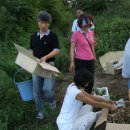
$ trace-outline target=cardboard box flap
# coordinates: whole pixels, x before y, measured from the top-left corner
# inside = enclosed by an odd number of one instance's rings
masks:
[[[103,109],[100,116],[99,117],[96,123],[96,124],[95,128],[107,121],[107,119],[108,109]]]
[[[48,64],[49,63],[43,62],[42,63],[38,63],[42,68],[47,70],[52,71],[56,73],[60,73],[60,72],[57,68],[53,66]]]
[[[98,59],[100,59],[100,63],[103,69],[106,70],[106,62],[109,61],[115,61],[116,57],[116,56],[115,52],[109,52],[105,54]]]
[[[19,53],[20,54],[24,55],[37,63],[42,69],[56,73],[60,73],[60,71],[55,67],[45,62],[44,63],[40,63],[39,60],[38,58],[37,60],[37,58],[33,56],[33,54],[24,48],[16,44],[14,44]]]
[[[14,44],[14,45],[19,53],[23,53],[21,54],[25,55],[35,61],[38,61],[35,59],[37,58],[33,56],[33,54],[24,48],[16,44]]]
[[[123,51],[118,51],[114,52],[109,52],[105,54],[99,58],[100,62],[101,65],[104,70],[106,71],[106,62],[120,61],[123,56]]]
[[[116,57],[119,62],[123,56],[124,51],[116,51]]]
[[[130,124],[121,124],[111,123],[107,123],[106,128],[106,130],[130,130]]]
[[[106,62],[106,73],[109,74],[113,74],[114,76],[114,71],[115,71],[113,66],[114,65],[109,62]]]

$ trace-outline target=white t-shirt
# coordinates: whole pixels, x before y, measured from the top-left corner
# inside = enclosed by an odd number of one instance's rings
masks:
[[[77,23],[78,19],[75,19],[73,22],[72,28],[72,32],[80,31],[81,30],[78,25]]]
[[[77,21],[79,20],[77,19],[75,19],[72,26],[72,32],[80,31],[81,30],[78,25]],[[91,22],[92,26],[88,29],[92,30],[96,29],[95,28],[94,24],[92,23],[94,22]]]
[[[78,89],[74,83],[73,83],[71,84],[70,84],[68,88],[67,89],[67,90],[64,100],[61,110],[61,111],[57,119],[57,124],[59,128],[59,130],[68,130],[68,126],[69,128],[69,130],[72,130],[74,121],[77,119],[78,115],[79,112],[82,106],[82,102],[78,100],[75,99],[75,98],[77,95],[78,94],[82,91]]]

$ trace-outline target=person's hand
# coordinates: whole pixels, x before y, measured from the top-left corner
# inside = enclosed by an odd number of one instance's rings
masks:
[[[75,66],[74,62],[71,62],[69,69],[70,72],[73,72],[75,70]]]
[[[115,102],[111,100],[109,100],[108,103],[112,105],[114,105]]]
[[[115,105],[111,105],[111,110],[113,111],[118,109]]]
[[[94,60],[97,61],[97,57],[95,55]]]
[[[115,104],[114,103],[114,101],[110,100],[104,100],[103,98],[102,102],[107,103],[111,105]]]
[[[46,62],[47,61],[47,57],[45,56],[41,58],[40,61],[41,62]]]

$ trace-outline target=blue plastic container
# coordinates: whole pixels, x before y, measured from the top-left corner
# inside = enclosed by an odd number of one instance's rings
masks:
[[[15,78],[17,74],[21,71],[23,70],[22,69],[18,70],[15,74],[14,78],[14,82],[18,89],[20,93],[21,97],[23,101],[30,101],[34,99],[33,92],[33,85],[32,80],[30,80],[23,82],[15,82]]]

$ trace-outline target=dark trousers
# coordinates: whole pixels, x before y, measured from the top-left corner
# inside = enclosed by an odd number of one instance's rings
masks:
[[[75,59],[75,71],[78,71],[80,69],[86,69],[91,72],[92,76],[93,74],[93,79],[92,80],[88,85],[87,87],[86,85],[85,91],[90,94],[92,93],[92,91],[94,84],[94,79],[95,65],[95,61],[93,60],[85,60]]]

